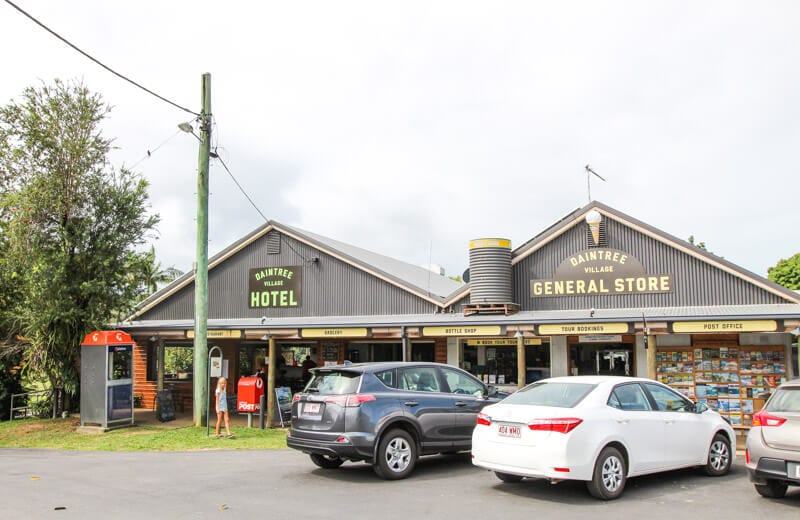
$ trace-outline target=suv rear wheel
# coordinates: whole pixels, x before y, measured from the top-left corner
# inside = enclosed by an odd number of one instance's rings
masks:
[[[774,480],[767,480],[765,485],[756,485],[754,486],[757,492],[761,495],[768,498],[781,498],[785,496],[788,486],[780,481]]]
[[[339,467],[343,464],[343,460],[339,458],[320,454],[310,454],[310,457],[313,463],[319,467],[325,469],[335,469]]]
[[[384,434],[381,438],[374,467],[376,474],[381,477],[388,480],[394,480],[406,478],[414,469],[418,455],[415,441],[409,433],[401,429],[392,429]]]

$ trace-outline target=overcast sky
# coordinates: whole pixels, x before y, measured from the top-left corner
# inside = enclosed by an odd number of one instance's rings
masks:
[[[14,0],[19,6],[105,64],[183,106],[201,111],[201,73],[212,73],[213,143],[234,176],[268,218],[416,264],[439,263],[453,276],[467,268],[470,238],[508,237],[515,248],[588,201],[584,164],[608,179],[591,183],[591,197],[680,238],[693,235],[713,252],[760,275],[798,251],[798,194],[800,135],[800,2],[593,1],[581,2],[363,1],[277,2]],[[134,166],[150,181],[152,209],[162,217],[155,246],[160,264],[190,270],[195,254],[197,141],[176,126],[192,117],[106,72],[0,1],[0,45],[4,50],[0,86],[0,104],[17,99],[24,88],[59,79],[79,79],[114,107],[104,132],[115,139],[114,165]],[[264,223],[219,163],[212,162],[208,250],[212,255]]]

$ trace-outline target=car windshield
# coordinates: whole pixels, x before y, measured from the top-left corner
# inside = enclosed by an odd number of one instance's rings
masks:
[[[313,371],[313,375],[306,388],[305,392],[314,392],[322,394],[334,394],[338,395],[354,393],[357,391],[359,381],[361,374],[356,372],[338,371]]]
[[[540,382],[522,389],[512,394],[503,400],[502,403],[507,404],[519,404],[571,408],[575,406],[587,395],[594,389],[596,385],[584,383],[550,382]]]
[[[771,412],[800,412],[800,388],[785,388],[777,390],[766,408]]]

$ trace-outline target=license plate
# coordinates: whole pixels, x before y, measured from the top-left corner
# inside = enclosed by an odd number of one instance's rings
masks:
[[[303,415],[320,415],[320,403],[312,403],[306,402],[308,403],[303,403],[302,412]]]
[[[791,463],[787,463],[787,473],[790,478],[800,479],[800,463],[793,463],[789,462]]]
[[[497,430],[498,436],[504,437],[517,438],[521,438],[521,427],[512,425],[502,424],[498,424]]]

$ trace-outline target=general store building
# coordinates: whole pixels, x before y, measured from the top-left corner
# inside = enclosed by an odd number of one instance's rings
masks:
[[[308,355],[322,366],[351,361],[427,360],[461,366],[490,384],[510,389],[543,377],[588,374],[615,374],[651,377],[664,381],[694,399],[701,400],[729,416],[734,424],[745,428],[773,386],[796,375],[796,354],[791,332],[800,326],[800,295],[597,201],[568,214],[517,248],[502,238],[476,239],[469,244],[469,283],[457,282],[429,270],[271,220],[209,260],[208,342],[223,351],[224,370],[234,383],[267,363],[268,341],[277,343],[276,375],[295,391],[302,387],[300,363]],[[132,319],[118,326],[137,340],[135,394],[143,396],[144,406],[152,406],[158,382],[157,360],[163,359],[165,384],[176,392],[180,405],[192,407],[191,365],[194,323],[194,275],[189,273],[143,302]]]

